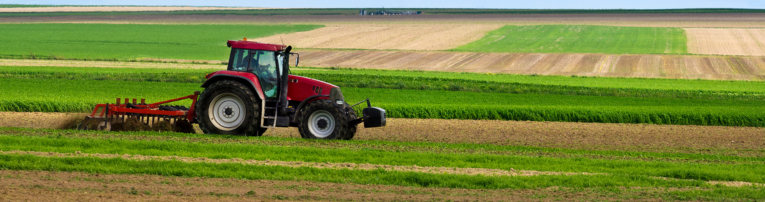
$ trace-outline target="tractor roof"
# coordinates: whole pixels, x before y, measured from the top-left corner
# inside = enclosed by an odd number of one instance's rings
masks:
[[[282,45],[263,43],[261,43],[253,41],[247,41],[246,38],[243,40],[229,40],[227,44],[228,44],[228,46],[232,48],[249,49],[260,50],[277,51],[281,51],[286,49],[286,46]]]

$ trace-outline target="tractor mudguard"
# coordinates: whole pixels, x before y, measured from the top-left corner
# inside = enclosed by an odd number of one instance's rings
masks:
[[[206,88],[213,83],[219,80],[226,79],[231,79],[236,80],[243,83],[243,84],[251,86],[253,91],[255,91],[259,98],[262,100],[264,99],[264,95],[260,86],[258,79],[255,75],[237,75],[244,72],[228,71],[224,70],[222,71],[214,72],[213,75],[208,78],[201,86],[202,88]],[[244,74],[249,74],[248,72]]]

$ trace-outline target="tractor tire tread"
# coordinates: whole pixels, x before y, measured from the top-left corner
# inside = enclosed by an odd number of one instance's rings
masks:
[[[312,135],[309,135],[310,131],[308,128],[308,120],[311,114],[316,110],[325,110],[332,114],[335,120],[336,124],[335,131],[324,139],[340,139],[342,140],[349,139],[348,135],[351,130],[355,133],[355,127],[349,127],[348,121],[349,121],[348,117],[345,113],[344,106],[339,106],[332,102],[328,100],[320,99],[322,100],[316,100],[310,103],[305,107],[305,111],[300,115],[298,130],[302,138],[311,139],[319,139]]]
[[[259,136],[265,131],[260,126],[260,100],[252,90],[240,82],[232,80],[220,80],[210,85],[200,94],[198,104],[196,106],[196,115],[198,119],[200,129],[206,134],[223,134],[236,135]],[[246,124],[245,128],[240,128],[230,131],[221,131],[216,128],[209,121],[208,109],[211,101],[215,95],[226,92],[238,91],[246,96],[240,98],[246,104],[252,104],[246,107],[247,116],[242,124]]]

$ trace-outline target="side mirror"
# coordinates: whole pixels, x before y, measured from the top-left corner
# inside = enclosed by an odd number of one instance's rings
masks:
[[[292,56],[293,54],[296,55],[298,56],[295,58],[295,67],[298,67],[299,61],[299,54],[297,53],[290,53]]]

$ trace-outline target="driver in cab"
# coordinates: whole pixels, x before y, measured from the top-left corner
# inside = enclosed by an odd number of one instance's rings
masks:
[[[256,53],[251,55],[251,58],[249,64],[249,68],[259,79],[263,90],[266,97],[274,97],[277,91],[277,87],[276,89],[278,79],[276,70],[275,57],[273,52],[267,51],[256,51]]]

